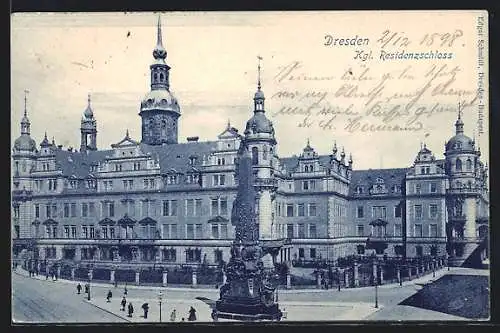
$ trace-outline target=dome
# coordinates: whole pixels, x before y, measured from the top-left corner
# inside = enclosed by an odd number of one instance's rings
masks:
[[[141,103],[141,111],[148,110],[166,110],[175,112],[180,113],[180,108],[177,100],[170,91],[162,89],[153,90],[148,93],[143,99]]]
[[[23,134],[23,135],[16,139],[14,143],[14,147],[16,150],[31,151],[35,151],[36,149],[36,143],[34,139],[33,139],[28,135]]]
[[[253,117],[248,120],[246,124],[246,127],[245,134],[256,133],[267,133],[274,134],[274,131],[272,123],[264,114],[263,112],[255,112]]]
[[[473,151],[475,150],[474,145],[474,141],[470,138],[462,133],[459,133],[452,137],[446,144],[446,151],[456,150],[467,151]]]
[[[89,119],[93,118],[93,112],[90,106],[91,105],[88,105],[83,114],[85,118]]]
[[[264,94],[262,90],[258,89],[255,94],[254,97],[254,99],[265,99]]]

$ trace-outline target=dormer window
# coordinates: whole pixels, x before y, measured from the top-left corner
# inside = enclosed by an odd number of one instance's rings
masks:
[[[381,178],[380,177],[376,178],[376,183],[379,184],[383,184],[384,182],[385,181]]]
[[[194,165],[196,161],[196,157],[192,156],[193,157],[189,157],[189,165],[193,166]]]
[[[363,187],[359,186],[357,186],[355,192],[358,194],[363,194]]]

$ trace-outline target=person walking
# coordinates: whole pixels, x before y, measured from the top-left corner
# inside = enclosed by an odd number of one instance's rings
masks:
[[[189,312],[188,321],[196,321],[196,310],[191,305]]]
[[[80,294],[81,292],[82,287],[80,283],[79,282],[76,288],[77,288],[77,294]]]
[[[144,303],[142,306],[142,308],[144,312],[144,319],[147,319],[149,307],[148,303]]]
[[[112,293],[110,289],[107,294],[107,302],[109,303],[112,297]]]
[[[176,318],[176,309],[173,309],[173,310],[170,315],[170,321],[175,322]]]
[[[125,311],[125,307],[127,302],[126,303],[126,299],[124,295],[121,302],[121,311]]]
[[[128,293],[127,287],[125,284],[124,289],[124,295],[127,295]]]
[[[87,282],[85,285],[85,294],[88,294],[89,292],[89,286]]]
[[[131,302],[129,302],[128,307],[128,317],[132,317],[132,315],[134,311],[134,310],[133,306]]]

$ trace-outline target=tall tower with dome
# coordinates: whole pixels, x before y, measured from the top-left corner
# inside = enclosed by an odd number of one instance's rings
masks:
[[[81,121],[81,129],[80,127],[81,135],[81,140],[80,151],[83,152],[90,150],[94,151],[97,150],[97,125],[95,117],[94,119],[93,111],[91,107],[91,97],[89,93],[88,98],[88,103],[87,107],[83,113]]]
[[[162,34],[160,17],[159,16],[157,28],[157,44],[153,51],[154,62],[150,65],[151,85],[151,90],[142,100],[139,114],[142,120],[142,143],[150,145],[157,145],[178,143],[178,119],[180,116],[180,108],[177,100],[170,91],[169,76],[170,67],[166,63],[167,52],[162,43]]]

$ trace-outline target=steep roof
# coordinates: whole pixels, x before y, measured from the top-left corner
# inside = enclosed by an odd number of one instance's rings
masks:
[[[112,150],[93,151],[87,151],[87,153],[83,153],[76,151],[70,151],[58,149],[55,153],[56,155],[56,162],[57,166],[61,168],[64,176],[70,177],[74,175],[77,179],[82,179],[88,176],[90,172],[90,166],[104,160],[107,156],[111,156],[113,152]]]
[[[301,157],[299,157],[295,155],[291,157],[286,157],[280,158],[280,162],[286,169],[287,173],[293,172],[298,167],[299,159]],[[324,167],[328,167],[330,163],[330,155],[321,155],[317,157],[319,158],[319,164],[323,166]]]
[[[353,195],[357,186],[364,186],[364,192],[368,193],[369,188],[375,183],[377,178],[383,179],[386,187],[391,194],[391,189],[393,185],[401,186],[406,174],[410,168],[392,168],[390,169],[379,169],[357,170],[353,170],[350,184],[349,189],[349,195]]]

